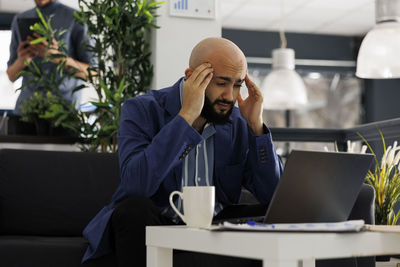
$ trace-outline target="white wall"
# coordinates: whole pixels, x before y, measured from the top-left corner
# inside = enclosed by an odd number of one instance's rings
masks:
[[[158,15],[156,22],[161,28],[152,31],[151,39],[152,61],[154,73],[151,89],[160,89],[171,85],[184,75],[184,71],[188,67],[189,57],[192,49],[199,41],[207,37],[221,37],[221,19],[219,13],[219,0],[217,0],[216,20],[184,17],[174,17],[169,15],[169,7],[171,0],[167,0],[157,11]]]
[[[34,0],[0,0],[0,12],[13,13],[19,13],[35,7],[35,3]],[[60,0],[60,2],[66,5],[76,9],[80,9],[79,8],[78,0]]]

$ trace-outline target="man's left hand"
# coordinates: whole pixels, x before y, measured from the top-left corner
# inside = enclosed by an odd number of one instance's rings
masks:
[[[33,45],[32,46],[33,50],[35,51],[35,55],[39,56],[40,57],[48,57],[54,54],[60,54],[60,52],[58,49],[58,42],[53,38],[51,43],[49,47],[48,46],[48,42],[46,41]],[[36,33],[34,33],[34,37],[36,38],[40,38],[41,36]]]
[[[246,120],[248,124],[254,135],[259,136],[263,134],[263,122],[262,118],[263,104],[263,94],[254,82],[250,80],[248,74],[246,74],[245,81],[246,86],[248,90],[248,94],[249,96],[244,100],[239,92],[239,94],[237,99],[239,108],[242,115]]]

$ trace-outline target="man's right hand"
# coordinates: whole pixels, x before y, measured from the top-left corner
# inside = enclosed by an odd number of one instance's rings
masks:
[[[28,39],[24,41],[20,42],[20,43],[17,49],[17,58],[12,65],[7,68],[7,74],[10,81],[13,82],[18,78],[21,71],[25,69],[25,68],[32,60],[36,55],[31,46],[29,43],[32,39],[31,37],[28,37]]]
[[[213,76],[213,69],[210,63],[203,63],[196,68],[187,79],[183,84],[182,103],[182,107],[179,113],[191,126],[193,123],[200,115],[204,104],[205,91]]]
[[[19,60],[25,63],[26,60],[28,65],[35,56],[34,52],[29,44],[30,40],[28,39],[26,40],[21,42],[18,47],[17,51],[18,59]]]

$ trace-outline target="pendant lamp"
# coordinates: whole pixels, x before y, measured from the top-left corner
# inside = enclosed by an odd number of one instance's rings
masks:
[[[283,0],[281,0],[281,19],[280,32],[281,48],[275,49],[272,52],[272,71],[266,76],[261,85],[261,89],[264,96],[263,109],[286,110],[297,109],[306,106],[307,102],[307,95],[306,88],[302,79],[299,74],[295,70],[295,54],[294,50],[286,47],[287,43],[283,27],[283,16],[284,18],[283,9]]]
[[[368,32],[361,44],[357,60],[356,76],[362,78],[377,79],[400,78],[400,0],[375,0],[376,26]]]

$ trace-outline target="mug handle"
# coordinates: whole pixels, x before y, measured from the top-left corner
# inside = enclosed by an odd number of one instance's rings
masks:
[[[169,201],[172,208],[182,220],[182,221],[186,223],[186,221],[183,214],[177,209],[173,202],[173,197],[176,193],[183,201],[183,193],[179,191],[174,191],[170,194],[169,199]]]

